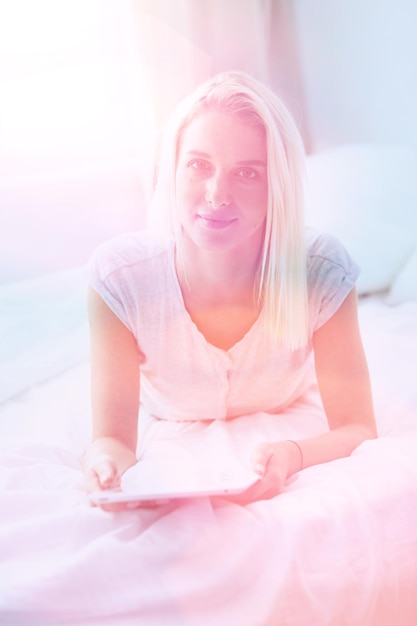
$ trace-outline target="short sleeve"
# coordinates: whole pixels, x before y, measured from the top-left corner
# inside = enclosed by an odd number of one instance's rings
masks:
[[[359,268],[339,240],[329,234],[310,234],[309,240],[307,244],[307,266],[310,324],[310,330],[314,332],[329,320],[339,308],[354,286],[360,272]]]
[[[102,298],[113,312],[128,328],[132,331],[132,316],[135,306],[135,295],[132,291],[133,285],[130,276],[131,272],[130,268],[136,264],[139,249],[137,236],[133,234],[118,236],[103,243],[93,253],[88,264],[88,279],[91,286]]]
[[[120,235],[103,243],[95,250],[90,259],[88,269],[88,279],[91,286],[102,298],[113,312],[132,333],[137,336],[138,311],[158,287],[158,280],[152,282],[152,278],[158,270],[160,259],[169,249],[170,242],[157,238],[145,230]]]
[[[126,308],[126,295],[121,278],[122,268],[120,265],[120,257],[112,242],[102,244],[96,249],[90,259],[88,266],[88,281],[92,288],[102,297],[104,301],[118,318],[129,328],[130,327]]]

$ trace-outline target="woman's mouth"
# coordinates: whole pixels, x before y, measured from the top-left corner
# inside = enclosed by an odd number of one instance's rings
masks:
[[[225,229],[237,219],[235,218],[229,218],[207,215],[197,215],[198,219],[201,224],[206,227],[212,229]]]

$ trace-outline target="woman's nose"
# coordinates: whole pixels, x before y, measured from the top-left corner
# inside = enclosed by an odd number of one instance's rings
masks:
[[[217,209],[227,206],[231,203],[231,194],[229,185],[226,176],[219,174],[215,174],[207,180],[206,187],[205,200],[212,208]]]

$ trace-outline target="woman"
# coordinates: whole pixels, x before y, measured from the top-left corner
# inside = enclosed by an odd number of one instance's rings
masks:
[[[257,444],[252,455],[253,467],[262,479],[246,493],[246,501],[278,495],[288,477],[306,467],[349,455],[362,441],[376,436],[368,371],[359,333],[354,283],[358,270],[342,246],[334,238],[305,231],[302,219],[304,157],[302,143],[295,124],[282,102],[266,87],[245,73],[229,72],[212,78],[179,106],[167,130],[162,148],[153,211],[154,224],[167,226],[168,238],[156,238],[147,233],[125,235],[103,245],[92,259],[89,303],[92,349],[93,439],[83,459],[88,491],[118,487],[122,474],[136,462],[139,403],[151,414],[162,420],[224,420],[258,412],[279,415],[304,397],[315,373],[328,423],[327,432],[295,441],[278,440]]]

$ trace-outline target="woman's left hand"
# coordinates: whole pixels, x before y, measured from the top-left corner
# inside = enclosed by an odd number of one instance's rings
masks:
[[[301,469],[301,465],[299,462],[299,452],[293,442],[289,441],[281,441],[270,443],[261,443],[255,449],[252,455],[251,461],[253,469],[261,477],[257,482],[243,493],[239,495],[228,497],[227,499],[240,504],[246,504],[258,500],[263,500],[272,498],[277,495],[282,491],[289,476]]]

